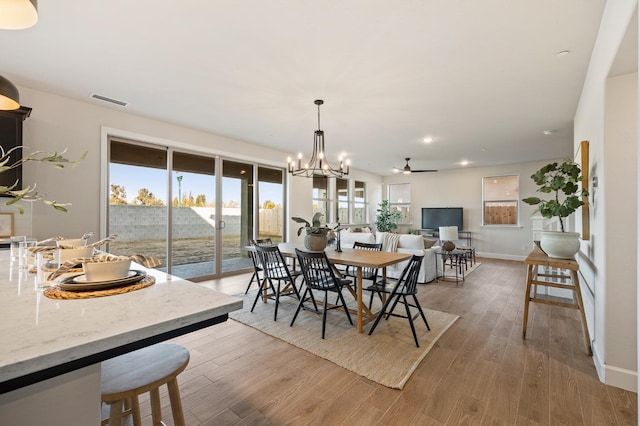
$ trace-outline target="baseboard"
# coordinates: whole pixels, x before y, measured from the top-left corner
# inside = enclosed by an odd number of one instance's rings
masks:
[[[605,384],[613,386],[637,393],[638,388],[637,384],[638,376],[637,371],[633,371],[616,367],[606,366],[606,377]]]
[[[607,365],[601,362],[601,358],[598,353],[592,345],[593,351],[593,361],[600,381],[608,385],[638,393],[638,376],[637,371],[634,371],[617,367]]]
[[[477,252],[476,255],[478,257],[490,258],[495,259],[505,260],[524,261],[526,258],[526,256],[514,255],[505,254],[499,253],[495,253]]]

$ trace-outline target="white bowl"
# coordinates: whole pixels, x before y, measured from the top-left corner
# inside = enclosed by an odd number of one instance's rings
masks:
[[[70,259],[77,258],[88,258],[92,257],[93,253],[93,248],[81,247],[75,248],[64,248],[59,249],[60,253],[60,262],[63,263]]]
[[[123,257],[114,257],[101,262],[83,262],[82,265],[85,276],[87,281],[92,282],[114,280],[127,277],[129,273],[131,263],[131,259]]]
[[[58,246],[64,246],[81,247],[85,246],[87,241],[82,239],[64,239],[62,240],[58,240],[57,243]]]

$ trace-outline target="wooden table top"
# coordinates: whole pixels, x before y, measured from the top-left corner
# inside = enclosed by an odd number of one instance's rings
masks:
[[[336,252],[334,248],[328,247],[325,251],[328,259],[333,263],[338,264],[362,267],[383,268],[411,258],[413,254],[407,253],[391,252],[353,249],[349,248],[344,248],[342,252]],[[291,257],[296,257],[295,248],[302,248],[302,246],[291,243],[282,243],[278,245],[283,255]]]
[[[569,259],[551,258],[535,244],[534,248],[527,257],[525,261],[526,265],[535,265],[552,267],[565,269],[577,271],[579,268],[579,266],[575,259]]]

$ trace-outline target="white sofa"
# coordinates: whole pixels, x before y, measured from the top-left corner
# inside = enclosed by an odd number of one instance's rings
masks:
[[[397,251],[401,253],[420,254],[424,254],[424,257],[418,279],[418,283],[427,283],[433,281],[439,271],[441,276],[442,264],[436,258],[436,252],[440,251],[441,247],[435,245],[429,248],[425,248],[425,241],[424,237],[420,235],[400,234]],[[349,232],[347,229],[340,232],[341,247],[346,248],[352,248],[355,242],[368,243],[382,243],[385,232],[377,232],[375,235],[370,232]],[[393,278],[398,278],[409,261],[406,261],[387,267],[387,276]]]

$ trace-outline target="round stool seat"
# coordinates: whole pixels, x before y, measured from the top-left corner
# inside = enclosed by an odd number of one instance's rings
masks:
[[[161,419],[159,396],[159,387],[164,384],[168,385],[173,417],[175,425],[184,424],[182,409],[176,377],[186,368],[190,358],[189,351],[181,345],[165,343],[160,343],[104,361],[101,368],[101,398],[103,402],[111,405],[111,411],[110,418],[111,424],[120,424],[123,403],[130,401],[134,417],[134,424],[139,424],[139,409],[136,395],[151,391],[152,414],[154,419],[154,424],[158,424]]]

